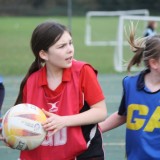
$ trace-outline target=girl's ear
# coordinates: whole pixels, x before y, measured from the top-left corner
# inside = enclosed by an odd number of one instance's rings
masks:
[[[159,65],[159,61],[155,59],[151,59],[150,58],[149,63],[150,68],[157,69]]]
[[[46,52],[43,50],[42,49],[39,53],[40,58],[44,60],[45,61],[49,60],[48,59],[48,55],[47,52]]]

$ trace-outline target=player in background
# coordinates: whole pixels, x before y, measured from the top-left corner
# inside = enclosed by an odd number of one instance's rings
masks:
[[[5,94],[5,90],[3,82],[3,79],[1,75],[0,77],[0,119],[2,116],[2,107],[4,99]],[[1,129],[2,128],[1,121],[0,122],[0,131]]]
[[[156,34],[156,30],[158,26],[158,23],[155,21],[149,21],[147,27],[144,32],[144,37],[151,36],[157,35]]]
[[[31,48],[35,57],[35,58],[21,84],[19,93],[15,105],[21,103],[29,103],[37,106],[42,109],[48,118],[46,122],[42,125],[48,133],[42,144],[36,149],[28,151],[21,151],[20,156],[20,160],[93,160],[104,160],[104,156],[101,131],[99,130],[98,123],[106,119],[107,113],[104,95],[97,79],[97,73],[91,65],[85,62],[74,60],[74,49],[72,37],[67,28],[63,25],[50,21],[38,25],[32,33],[31,44]]]
[[[145,69],[137,74],[135,75],[126,76],[123,80],[123,94],[120,105],[118,111],[112,114],[104,121],[99,124],[102,132],[106,132],[123,124],[126,123],[126,154],[127,160],[160,160],[160,154],[159,150],[160,146],[160,35],[155,35],[150,37],[144,38],[139,38],[135,39],[135,29],[132,23],[130,34],[128,40],[134,55],[130,62],[129,62],[127,70],[130,72],[131,67],[134,65],[139,65],[144,62]]]

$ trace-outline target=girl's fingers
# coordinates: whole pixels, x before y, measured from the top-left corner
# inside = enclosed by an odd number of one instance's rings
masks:
[[[45,115],[49,117],[53,115],[53,114],[49,112],[44,109],[41,110],[43,111]]]

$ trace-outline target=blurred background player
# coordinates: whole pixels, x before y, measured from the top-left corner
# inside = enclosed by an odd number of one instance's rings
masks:
[[[156,34],[156,30],[158,26],[158,23],[155,21],[149,21],[147,27],[144,32],[144,37],[151,36],[157,35]]]

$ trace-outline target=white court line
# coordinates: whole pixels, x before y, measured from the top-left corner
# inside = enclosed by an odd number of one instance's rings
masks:
[[[123,142],[119,143],[103,143],[104,146],[124,146],[126,144]]]
[[[0,146],[0,149],[9,149],[9,147],[5,146]]]

